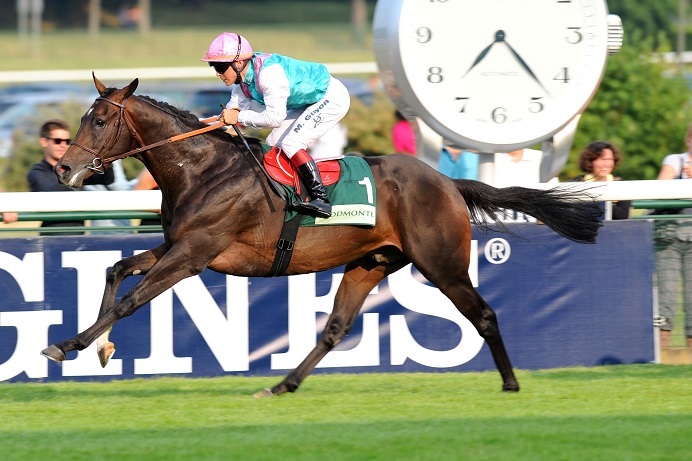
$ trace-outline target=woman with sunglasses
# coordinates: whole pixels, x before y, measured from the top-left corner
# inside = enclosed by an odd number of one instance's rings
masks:
[[[227,125],[240,124],[256,128],[273,128],[266,141],[274,149],[281,149],[291,161],[306,186],[310,200],[297,206],[297,211],[325,218],[331,216],[331,206],[314,160],[307,151],[308,147],[338,123],[346,114],[350,105],[350,97],[347,89],[340,81],[330,75],[323,64],[302,61],[277,54],[253,52],[250,43],[243,37],[234,33],[225,32],[214,39],[202,61],[208,62],[225,85],[232,87],[230,100],[218,118]]]

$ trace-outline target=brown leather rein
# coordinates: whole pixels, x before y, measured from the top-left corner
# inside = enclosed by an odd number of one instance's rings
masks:
[[[165,144],[176,142],[191,137],[224,127],[224,123],[219,121],[211,125],[175,136],[119,154],[115,155],[104,160],[101,157],[101,153],[96,150],[80,144],[74,141],[71,144],[93,155],[95,159],[84,167],[101,174],[104,174],[104,168],[114,161],[142,153]],[[116,133],[109,145],[110,138],[107,138],[101,151],[110,151],[117,141],[121,133],[123,119],[135,140],[142,140],[125,115],[125,99],[122,104],[99,96],[95,101],[104,101],[119,107],[120,111],[118,120],[114,129]],[[204,123],[208,123],[219,118],[210,116],[209,118],[199,120]]]

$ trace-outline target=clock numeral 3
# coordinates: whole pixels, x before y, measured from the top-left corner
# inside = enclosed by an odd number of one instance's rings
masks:
[[[580,32],[581,27],[569,27],[567,28],[569,32],[567,36],[565,37],[565,41],[570,44],[577,44],[581,42],[583,38],[581,31]]]
[[[440,67],[433,67],[429,68],[429,74],[427,78],[427,80],[431,83],[439,83],[443,81],[442,70]]]

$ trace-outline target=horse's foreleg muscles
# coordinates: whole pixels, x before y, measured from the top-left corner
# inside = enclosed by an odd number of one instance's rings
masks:
[[[129,276],[134,275],[145,275],[159,258],[154,255],[158,253],[163,253],[162,246],[122,260],[116,263],[109,271],[107,275],[104,293],[99,313],[97,318],[101,317],[114,305],[118,290],[123,280]],[[97,339],[97,353],[102,367],[105,367],[112,356],[115,352],[115,347],[113,343],[109,341],[109,335],[113,327],[111,327]]]
[[[140,282],[111,307],[104,310],[93,325],[69,340],[50,346],[41,353],[48,358],[57,361],[63,361],[68,352],[74,350],[83,350],[99,337],[104,334],[120,319],[134,313],[137,309],[151,300],[183,279],[201,272],[206,266],[202,264],[179,264],[182,259],[190,261],[189,254],[180,254],[172,249],[153,266]],[[188,248],[185,244],[180,248]]]
[[[328,352],[332,350],[350,331],[364,301],[370,291],[392,271],[385,271],[384,267],[369,269],[362,266],[348,265],[345,270],[345,274],[336,294],[333,311],[329,317],[323,333],[320,340],[316,346],[296,369],[289,373],[281,383],[269,390],[260,391],[256,396],[278,395],[287,392],[294,392]]]

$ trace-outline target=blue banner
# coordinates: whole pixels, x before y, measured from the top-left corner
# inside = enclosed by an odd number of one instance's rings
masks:
[[[111,337],[117,351],[106,368],[101,368],[93,345],[78,353],[72,351],[61,365],[53,364],[39,354],[46,346],[72,337],[96,321],[108,268],[121,259],[161,244],[161,234],[119,235],[104,236],[52,237],[0,239],[0,381],[107,380],[151,376],[283,375],[298,365],[315,345],[328,317],[343,269],[274,279],[234,277],[208,271],[181,282],[114,326]],[[503,337],[514,368],[531,369],[653,361],[652,295],[653,254],[651,222],[642,221],[607,221],[595,245],[575,244],[555,234],[545,226],[533,223],[510,225],[517,235],[475,233],[470,274],[479,292],[497,313]],[[495,370],[494,363],[486,345],[469,323],[442,294],[410,266],[390,276],[368,295],[352,333],[321,362],[316,372],[433,372]],[[132,287],[140,277],[132,276],[122,284],[120,296]]]

